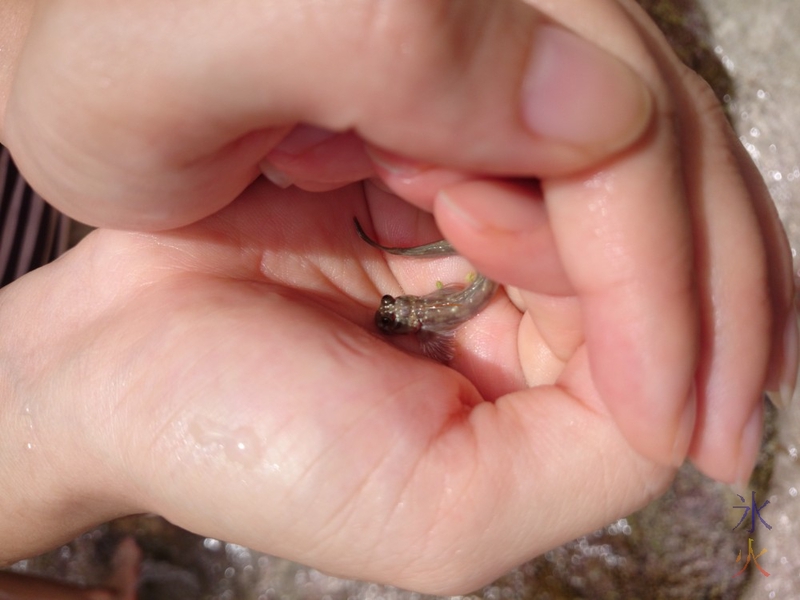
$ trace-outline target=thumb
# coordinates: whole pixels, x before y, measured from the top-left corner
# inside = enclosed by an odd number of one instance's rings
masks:
[[[40,192],[71,215],[96,224],[141,228],[173,227],[206,216],[228,203],[258,175],[258,163],[294,124],[303,122],[334,131],[352,130],[375,147],[420,161],[463,170],[542,177],[577,172],[630,145],[647,126],[652,108],[647,88],[624,63],[547,19],[520,0],[453,2],[442,0],[329,0],[315,3],[261,2],[194,3],[189,0],[167,3],[151,0],[137,3],[45,3],[33,17],[14,75],[4,112],[2,136],[22,170]]]

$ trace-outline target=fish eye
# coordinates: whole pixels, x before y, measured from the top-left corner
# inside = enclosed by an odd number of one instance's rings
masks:
[[[395,302],[395,298],[390,295],[383,295],[380,303],[381,307],[392,306]]]
[[[375,315],[375,320],[377,327],[383,331],[389,332],[393,330],[395,326],[396,320],[395,315],[391,313],[385,313],[378,311]]]

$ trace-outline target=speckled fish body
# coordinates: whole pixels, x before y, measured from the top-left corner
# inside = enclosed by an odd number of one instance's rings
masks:
[[[453,337],[456,329],[483,309],[495,294],[498,284],[477,273],[470,285],[450,284],[423,296],[406,295],[396,296],[384,295],[375,315],[376,326],[385,334],[416,334],[423,352],[428,356],[441,362],[449,362],[453,357],[454,350]],[[442,257],[458,254],[448,241],[443,240],[415,247],[401,248],[382,246],[367,236],[356,219],[357,231],[362,240],[374,247],[391,254],[414,257]]]

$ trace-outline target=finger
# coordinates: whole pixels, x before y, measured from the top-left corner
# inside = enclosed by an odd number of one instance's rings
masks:
[[[786,408],[790,405],[796,387],[800,344],[795,303],[796,293],[796,281],[793,271],[792,250],[774,204],[761,174],[743,146],[735,138],[735,133],[729,128],[725,128],[746,188],[748,192],[761,229],[762,240],[766,249],[766,264],[768,269],[770,298],[773,316],[772,321],[772,347],[768,364],[767,389],[770,397],[779,408]]]
[[[762,393],[765,386],[793,390],[797,369],[797,343],[795,318],[791,307],[793,288],[788,244],[759,174],[733,134],[708,86],[676,60],[661,36],[653,35],[653,53],[675,98],[675,114],[677,118],[684,184],[693,218],[696,278],[700,313],[699,363],[696,380],[697,422],[690,455],[703,472],[723,481],[746,481],[753,466],[761,437],[763,412]],[[770,355],[778,367],[769,373]]]
[[[695,416],[694,381],[698,352],[699,319],[693,269],[692,227],[674,133],[672,90],[665,85],[660,65],[650,59],[671,52],[651,22],[631,2],[616,6],[600,2],[587,7],[595,20],[609,21],[611,28],[607,42],[618,51],[625,46],[634,66],[651,89],[657,114],[647,135],[630,151],[592,172],[571,177],[542,179],[542,189],[561,261],[580,302],[584,334],[593,379],[599,393],[629,443],[643,455],[662,464],[679,465],[683,460],[693,432]],[[567,4],[554,5],[561,19],[569,19],[575,7]],[[606,19],[603,14],[616,9],[618,19]],[[583,30],[587,36],[598,34]]]
[[[572,177],[544,179],[542,186],[561,261],[580,302],[586,344],[593,378],[601,397],[632,446],[652,460],[675,465],[682,463],[692,436],[696,415],[695,375],[699,353],[699,316],[695,283],[691,212],[682,176],[673,119],[677,109],[672,98],[674,91],[665,84],[662,72],[677,63],[660,33],[634,3],[621,3],[641,37],[631,38],[630,31],[618,31],[614,44],[640,45],[629,53],[653,92],[657,116],[647,136],[632,150],[594,172]],[[591,5],[591,11],[613,10],[608,4]],[[571,7],[558,4],[562,18],[568,18]]]
[[[504,284],[520,287],[527,291],[551,295],[569,295],[574,292],[562,265],[539,186],[535,182],[519,183],[473,180],[449,186],[440,191],[434,203],[434,215],[443,234],[480,272]]]
[[[761,226],[762,236],[767,252],[767,267],[769,271],[770,296],[772,301],[773,321],[772,351],[770,357],[766,389],[771,400],[780,408],[789,408],[796,390],[800,355],[800,336],[796,303],[797,283],[792,258],[794,254],[774,204],[760,173],[742,145],[733,143],[734,154],[739,165]],[[733,132],[729,130],[730,137],[734,137]]]
[[[307,191],[326,191],[373,176],[375,170],[360,138],[351,132],[340,134],[317,128],[302,125],[297,127],[273,149],[268,154],[259,164],[261,171],[270,181],[283,188],[294,185]]]
[[[506,285],[507,294],[523,314],[518,337],[517,350],[525,380],[528,386],[551,385],[557,381],[566,364],[584,341],[579,305],[560,259],[539,187],[533,184],[472,180],[445,187],[435,198],[434,213],[442,233],[479,272]]]
[[[690,451],[691,457],[700,470],[714,478],[745,485],[754,466],[762,439],[763,391],[773,383],[777,393],[786,385],[792,390],[796,373],[796,324],[792,304],[793,290],[790,255],[784,234],[761,177],[728,126],[720,109],[709,92],[694,93],[696,111],[686,117],[687,123],[695,123],[698,137],[687,145],[697,149],[686,156],[687,181],[698,200],[696,221],[701,224],[702,237],[698,247],[703,314],[704,345],[698,380],[698,426]],[[785,384],[780,380],[786,376],[792,380]],[[707,165],[702,171],[692,166]],[[770,364],[774,375],[770,383]]]
[[[701,469],[712,477],[728,481],[745,481],[751,470],[760,440],[762,415],[761,395],[767,376],[769,354],[790,357],[779,379],[792,380],[796,372],[795,325],[789,307],[792,287],[784,238],[748,158],[732,157],[730,147],[737,147],[711,94],[681,67],[659,36],[655,35],[653,49],[675,98],[674,108],[661,103],[661,109],[674,110],[680,124],[678,146],[685,149],[680,165],[666,159],[670,135],[660,142],[658,124],[649,150],[662,146],[661,172],[683,174],[670,182],[658,177],[647,177],[652,189],[637,192],[653,200],[686,197],[693,218],[694,241],[673,235],[666,239],[645,227],[637,232],[633,223],[608,225],[607,217],[618,204],[620,188],[615,188],[615,201],[603,202],[602,194],[594,199],[600,215],[585,232],[600,233],[609,248],[620,249],[616,242],[632,243],[630,256],[641,258],[642,309],[662,318],[661,326],[649,325],[635,332],[629,323],[638,323],[633,310],[626,318],[608,305],[606,316],[618,322],[608,328],[608,339],[618,347],[618,355],[594,355],[605,365],[601,370],[593,361],[598,384],[613,413],[622,417],[621,426],[637,449],[655,448],[656,437],[643,439],[654,432],[625,422],[624,411],[634,404],[615,405],[614,396],[603,380],[603,372],[620,372],[621,362],[612,368],[609,363],[624,355],[627,341],[639,346],[638,356],[652,360],[653,376],[661,365],[662,378],[649,381],[657,386],[639,390],[639,405],[663,417],[671,410],[666,429],[673,434],[672,463],[680,462],[696,401],[697,405],[696,433],[689,453]],[[682,400],[676,381],[686,384],[695,355],[699,358],[696,384]],[[650,218],[661,220],[662,232],[681,230],[681,223],[653,209]],[[690,309],[694,281],[697,286],[699,330]],[[696,344],[674,344],[683,334],[687,340],[698,334]],[[696,279],[686,276],[687,265],[695,261]],[[545,186],[548,201],[562,191]],[[667,372],[678,376],[671,382],[663,381]],[[558,240],[560,229],[554,216],[554,228]],[[667,438],[661,438],[663,451],[669,447]],[[552,203],[551,215],[563,210]],[[583,303],[589,316],[593,302]],[[571,259],[564,257],[571,277]],[[678,217],[686,210],[674,205]],[[694,244],[694,259],[686,254]],[[656,92],[657,103],[667,96]],[[623,384],[636,386],[636,377]],[[647,270],[658,277],[647,279]],[[587,328],[590,350],[592,332]],[[669,121],[660,121],[669,130]],[[662,303],[668,297],[671,307]],[[605,176],[598,183],[607,184]]]
[[[543,21],[539,12],[515,0],[461,3],[397,0],[382,3],[329,1],[306,6],[283,2],[214,5],[138,3],[135,10],[124,4],[47,3],[33,20],[7,102],[2,136],[21,168],[41,193],[70,213],[86,221],[121,226],[168,227],[192,220],[227,203],[256,175],[258,162],[277,142],[274,129],[303,122],[334,131],[355,130],[366,142],[399,154],[460,169],[543,175],[576,171],[621,150],[639,136],[650,120],[651,98],[638,78],[620,61],[561,27]],[[291,59],[276,59],[291,48]]]

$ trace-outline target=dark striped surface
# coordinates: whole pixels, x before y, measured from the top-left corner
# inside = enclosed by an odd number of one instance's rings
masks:
[[[6,148],[0,146],[0,221],[0,286],[7,284],[28,272],[53,260],[67,249],[69,233],[70,220],[45,202],[23,179],[13,162]]]

